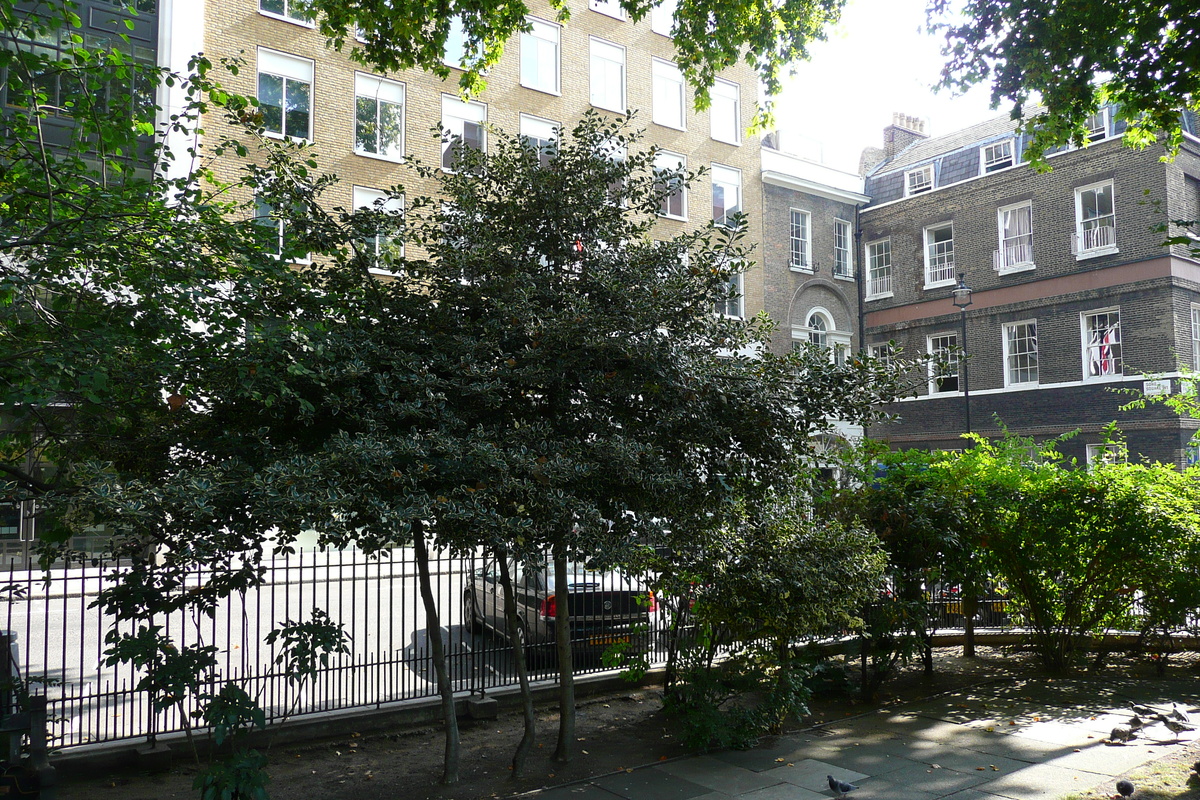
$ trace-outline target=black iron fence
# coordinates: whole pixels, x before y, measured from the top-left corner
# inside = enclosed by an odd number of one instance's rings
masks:
[[[176,613],[121,626],[131,632],[141,625],[160,625],[178,646],[209,645],[217,648],[219,663],[211,684],[201,691],[215,691],[227,681],[237,682],[266,710],[269,723],[291,715],[359,708],[434,696],[437,692],[427,625],[411,549],[398,549],[371,559],[356,551],[302,551],[270,561],[263,586],[223,600],[212,617]],[[101,564],[40,572],[13,570],[1,585],[10,602],[0,624],[16,643],[18,677],[35,693],[47,696],[55,746],[62,748],[183,731],[194,725],[195,697],[156,712],[148,694],[135,688],[144,675],[130,665],[106,662],[104,638],[117,624],[95,606],[96,594],[125,568]],[[498,570],[481,558],[458,558],[433,555],[432,583],[451,679],[457,692],[481,692],[516,683],[514,657],[504,638],[493,631],[504,626],[497,616]],[[582,592],[573,633],[576,672],[585,673],[609,669],[600,654],[616,643],[659,659],[664,613],[652,603],[641,582],[619,575],[606,575],[572,564],[571,592]],[[349,653],[336,655],[312,680],[296,681],[276,661],[280,648],[266,644],[267,633],[284,622],[307,620],[315,607],[324,611],[348,634]],[[553,621],[551,570],[517,569],[514,579],[534,677],[552,677]],[[199,569],[192,578],[197,587],[208,579],[208,571]]]

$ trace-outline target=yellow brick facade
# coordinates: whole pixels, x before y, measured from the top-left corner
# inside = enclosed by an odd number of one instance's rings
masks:
[[[740,86],[740,144],[730,144],[711,138],[710,111],[694,112],[690,87],[686,89],[686,130],[678,130],[652,122],[652,58],[674,61],[672,39],[652,31],[649,17],[636,24],[589,9],[586,2],[576,2],[560,33],[560,94],[552,94],[520,86],[519,36],[508,42],[504,56],[487,77],[488,88],[472,101],[487,105],[487,123],[513,135],[519,132],[519,115],[524,113],[570,127],[591,107],[589,36],[625,47],[626,103],[637,112],[637,125],[646,131],[645,141],[686,156],[688,169],[717,164],[741,170],[742,209],[749,215],[751,236],[762,230],[759,139],[746,133],[758,96],[756,72],[742,63],[721,75]],[[247,63],[238,76],[226,79],[233,92],[256,94],[259,47],[310,60],[315,64],[312,92],[312,142],[322,169],[337,174],[342,180],[325,195],[329,205],[351,208],[353,186],[383,189],[402,183],[409,197],[431,193],[435,187],[423,184],[414,171],[398,163],[354,153],[355,73],[370,70],[326,46],[324,38],[312,27],[260,12],[258,0],[206,0],[204,48],[210,60],[241,54]],[[404,151],[427,165],[440,163],[441,142],[430,132],[442,115],[442,94],[458,97],[457,71],[445,80],[421,70],[381,76],[405,84]],[[712,192],[709,174],[688,190],[687,221],[659,219],[663,239],[683,229],[707,222],[712,216]],[[763,308],[763,272],[753,265],[744,276],[745,313],[752,316]],[[552,23],[555,17],[547,5],[533,2],[532,16]]]

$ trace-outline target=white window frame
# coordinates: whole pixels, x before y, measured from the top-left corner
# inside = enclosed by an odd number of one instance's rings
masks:
[[[589,9],[609,17],[620,20],[626,20],[626,13],[617,0],[588,0]]]
[[[405,84],[360,72],[355,72],[354,152],[358,155],[395,162],[404,162],[404,157],[406,115],[407,109]],[[375,102],[376,147],[380,145],[379,133],[382,114],[382,103],[398,105],[400,109],[399,141],[394,144],[395,152],[375,152],[361,148],[359,144],[357,107],[359,98],[368,98]]]
[[[745,309],[744,282],[744,271],[740,270],[731,277],[729,284],[734,287],[738,297],[719,301],[719,305],[714,307],[714,313],[719,316],[736,319],[744,319]],[[736,306],[736,314],[730,314],[731,303]]]
[[[928,366],[928,391],[930,395],[950,395],[962,393],[961,353],[958,340],[959,334],[955,331],[942,331],[930,334],[926,338],[926,352],[929,357]],[[938,384],[938,377],[949,377],[951,373],[941,373],[938,368],[939,364],[953,365],[953,374],[955,378],[955,389],[941,389]],[[948,347],[942,346],[935,347],[935,340],[948,340],[952,340]],[[937,357],[939,353],[945,353],[946,357],[942,360]]]
[[[480,147],[485,153],[487,146],[487,105],[473,101],[464,101],[453,95],[443,94],[441,98],[441,125],[452,136],[442,143],[442,168],[444,172],[456,172],[446,165],[446,153],[454,144],[455,137],[463,139],[466,124],[475,124],[479,125]]]
[[[273,255],[276,259],[282,259],[284,255],[284,244],[287,236],[288,220],[278,213],[275,206],[255,196],[255,215],[254,222],[267,228],[274,227],[276,234],[276,246]],[[298,258],[289,260],[288,263],[303,264],[312,264],[310,253]]]
[[[1086,132],[1085,141],[1090,142],[1100,141],[1109,137],[1109,130],[1111,126],[1110,116],[1108,107],[1102,107],[1093,114],[1088,115],[1085,119],[1084,126]],[[1094,119],[1097,124],[1091,124]]]
[[[794,271],[813,273],[812,214],[806,210],[791,208],[789,216],[789,245],[789,267]]]
[[[261,95],[261,76],[268,75],[285,80],[283,104],[281,108],[281,122],[282,130],[278,132],[269,130],[264,131],[266,136],[279,139],[292,139],[300,141],[311,142],[313,138],[315,96],[315,61],[309,59],[266,48],[258,47],[257,54],[256,89]],[[308,84],[309,104],[307,128],[301,137],[289,131],[287,122],[287,81]]]
[[[626,50],[623,46],[595,37],[589,37],[589,59],[590,101],[592,106],[623,114],[628,110],[626,106],[626,91],[627,69]],[[614,87],[609,85],[615,75],[618,85]]]
[[[1121,327],[1119,306],[1084,311],[1080,313],[1083,381],[1088,382],[1109,380],[1123,376],[1123,338]],[[1115,339],[1093,342],[1093,331],[1099,332],[1090,325],[1088,320],[1102,315],[1116,315]],[[1107,360],[1115,363],[1106,368],[1103,363]],[[1093,374],[1093,357],[1097,365],[1096,374]],[[1117,351],[1116,355],[1111,354],[1114,344]],[[1106,356],[1105,350],[1106,346],[1108,351]]]
[[[674,16],[679,0],[663,0],[659,4],[653,7],[650,13],[650,23],[652,32],[668,37],[673,37]]]
[[[834,278],[853,279],[854,275],[853,252],[853,229],[850,221],[839,219],[834,219],[834,257],[833,274]]]
[[[1115,192],[1114,181],[1110,179],[1075,188],[1075,228],[1072,240],[1072,249],[1078,261],[1090,258],[1118,253],[1115,235]],[[1109,214],[1095,217],[1089,220],[1084,220],[1084,195],[1090,192],[1095,192],[1107,186],[1111,210]],[[1087,224],[1106,218],[1110,219],[1111,225],[1096,225],[1090,228],[1085,228]]]
[[[466,69],[467,64],[478,59],[481,54],[482,46],[477,46],[473,52],[468,50],[467,39],[461,16],[455,15],[451,18],[441,62],[450,67],[461,70]]]
[[[1024,201],[997,208],[998,248],[993,255],[993,267],[998,274],[1003,275],[1035,269],[1033,249],[1034,233],[1031,201]],[[1005,214],[1019,211],[1027,208],[1030,231],[1026,234],[1020,234],[1005,240]],[[1026,243],[1017,240],[1028,238]]]
[[[386,193],[374,188],[352,185],[352,203],[355,210],[366,208],[374,208],[377,201],[383,200],[382,212],[395,213],[402,217],[404,210],[404,197],[391,197]],[[372,266],[368,269],[372,274],[393,275],[392,271],[379,266],[379,260],[381,245],[381,238],[388,244],[393,243],[393,237],[380,233],[376,233],[373,244],[374,248]],[[404,251],[403,238],[400,238],[396,245],[396,255],[403,259]]]
[[[893,296],[893,272],[890,236],[864,243],[864,261],[867,271],[866,300],[886,298]],[[886,248],[886,264],[879,263]]]
[[[687,191],[682,178],[677,181],[677,190],[663,199],[659,209],[658,216],[666,218],[686,221],[688,217],[687,202]],[[660,170],[678,170],[686,173],[687,161],[685,155],[667,151],[659,151],[655,154],[654,163],[654,168],[656,172]],[[671,200],[679,198],[679,209],[678,214],[671,209]]]
[[[924,274],[924,286],[926,290],[955,284],[956,280],[953,221],[926,226],[923,230]],[[944,248],[945,242],[933,242],[932,235],[947,230],[951,233],[948,246]]]
[[[1125,463],[1128,459],[1128,452],[1126,447],[1119,443],[1101,443],[1086,443],[1086,462],[1089,467],[1107,463]]]
[[[934,187],[934,173],[933,164],[928,164],[914,169],[905,171],[905,197],[932,191]]]
[[[1027,319],[1004,324],[1002,328],[1002,338],[1004,382],[1005,387],[1012,388],[1035,386],[1040,382],[1040,373],[1037,325],[1036,319]],[[1033,327],[1033,335],[1024,337],[1021,341],[1032,342],[1032,347],[1020,352],[1014,348],[1014,332],[1020,326]],[[1016,374],[1019,370],[1033,371],[1033,378],[1024,380],[1015,380]],[[1027,363],[1023,366],[1017,364],[1018,359],[1032,357],[1032,364]]]
[[[538,142],[539,161],[543,167],[547,167],[554,154],[547,151],[547,147],[550,143],[554,143],[554,150],[557,151],[557,143],[559,138],[555,132],[561,130],[560,123],[526,114],[522,112],[519,116],[519,130],[520,136],[528,140]]]
[[[869,345],[868,351],[870,356],[875,359],[880,361],[890,367],[894,362],[897,356],[896,348],[890,340],[889,342],[878,343]]]
[[[824,307],[817,306],[810,309],[804,317],[805,322],[803,326],[793,326],[792,331],[793,348],[797,344],[812,344],[827,349],[830,362],[843,366],[849,353],[851,334],[837,328],[833,315]],[[819,323],[813,326],[814,319]]]
[[[714,215],[713,220],[719,225],[728,225],[727,219],[731,213],[736,213],[743,210],[743,194],[742,173],[740,169],[713,163],[710,170]],[[721,217],[716,216],[716,200],[718,186],[722,189],[724,201]],[[736,195],[736,203],[730,204],[727,200],[730,193]]]
[[[713,140],[735,145],[741,145],[740,84],[717,78],[710,90],[711,103],[709,108],[710,136]]]
[[[519,42],[519,63],[520,83],[523,87],[548,94],[557,95],[561,94],[561,27],[557,24],[529,16],[526,21],[531,25],[531,30],[521,32]],[[542,73],[548,73],[548,77]]]
[[[672,62],[657,58],[652,58],[651,70],[652,84],[652,121],[657,124],[678,130],[686,130],[686,94],[684,78],[678,67]]]
[[[1194,304],[1190,308],[1191,314],[1192,364],[1191,368],[1193,372],[1200,372],[1200,305]]]
[[[1013,138],[1009,138],[1000,141],[994,142],[981,146],[979,151],[980,173],[982,175],[1008,168],[1016,164],[1015,155],[1015,142]],[[997,158],[996,149],[1007,150],[1007,155],[1001,155]]]
[[[258,10],[261,15],[309,28],[315,28],[314,20],[299,12],[292,13],[291,9],[296,3],[292,0],[279,0],[283,3],[284,9],[282,13],[270,11],[263,8],[262,0],[259,0],[258,6]]]

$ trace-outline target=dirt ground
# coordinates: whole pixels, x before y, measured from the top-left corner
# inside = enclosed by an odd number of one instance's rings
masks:
[[[522,728],[519,713],[503,714],[496,722],[463,722],[459,784],[440,786],[443,740],[440,728],[426,727],[271,748],[269,793],[275,798],[319,797],[334,800],[391,800],[399,795],[409,800],[472,800],[501,797],[669,759],[687,753],[678,738],[678,724],[661,713],[661,692],[649,687],[581,700],[577,714],[577,752],[571,764],[557,764],[551,760],[557,733],[557,714],[553,708],[538,709],[538,741],[521,778],[514,780],[508,767]],[[938,648],[933,676],[927,676],[914,664],[885,685],[881,704],[905,702],[996,677],[1038,674],[1029,653],[982,647],[975,659],[962,659],[959,648]],[[198,769],[179,758],[170,772],[157,775],[121,773],[70,779],[61,785],[59,797],[95,800],[150,800],[198,797],[191,785]],[[808,718],[796,721],[796,729],[869,710],[868,706],[856,705],[845,695],[814,697]],[[1176,763],[1157,765],[1165,776],[1157,779],[1194,789],[1197,781],[1187,778],[1197,754],[1191,748],[1172,757]],[[1108,667],[1112,675],[1153,677],[1150,664],[1126,659]],[[1194,677],[1200,672],[1197,658],[1175,660],[1167,675]],[[1198,796],[1191,793],[1163,795],[1178,798]]]

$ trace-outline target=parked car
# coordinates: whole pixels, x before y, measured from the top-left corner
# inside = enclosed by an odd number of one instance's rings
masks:
[[[602,571],[591,569],[584,563],[568,562],[568,610],[572,644],[576,652],[599,654],[611,646],[627,643],[644,648],[651,614],[657,610],[654,596],[642,582],[614,570]],[[532,662],[551,660],[555,649],[558,609],[553,564],[542,561],[530,564],[509,561],[509,571],[516,600],[519,632]],[[487,628],[503,636],[506,632],[503,597],[497,563],[491,559],[475,571],[464,593],[463,614],[465,623],[474,633]]]

